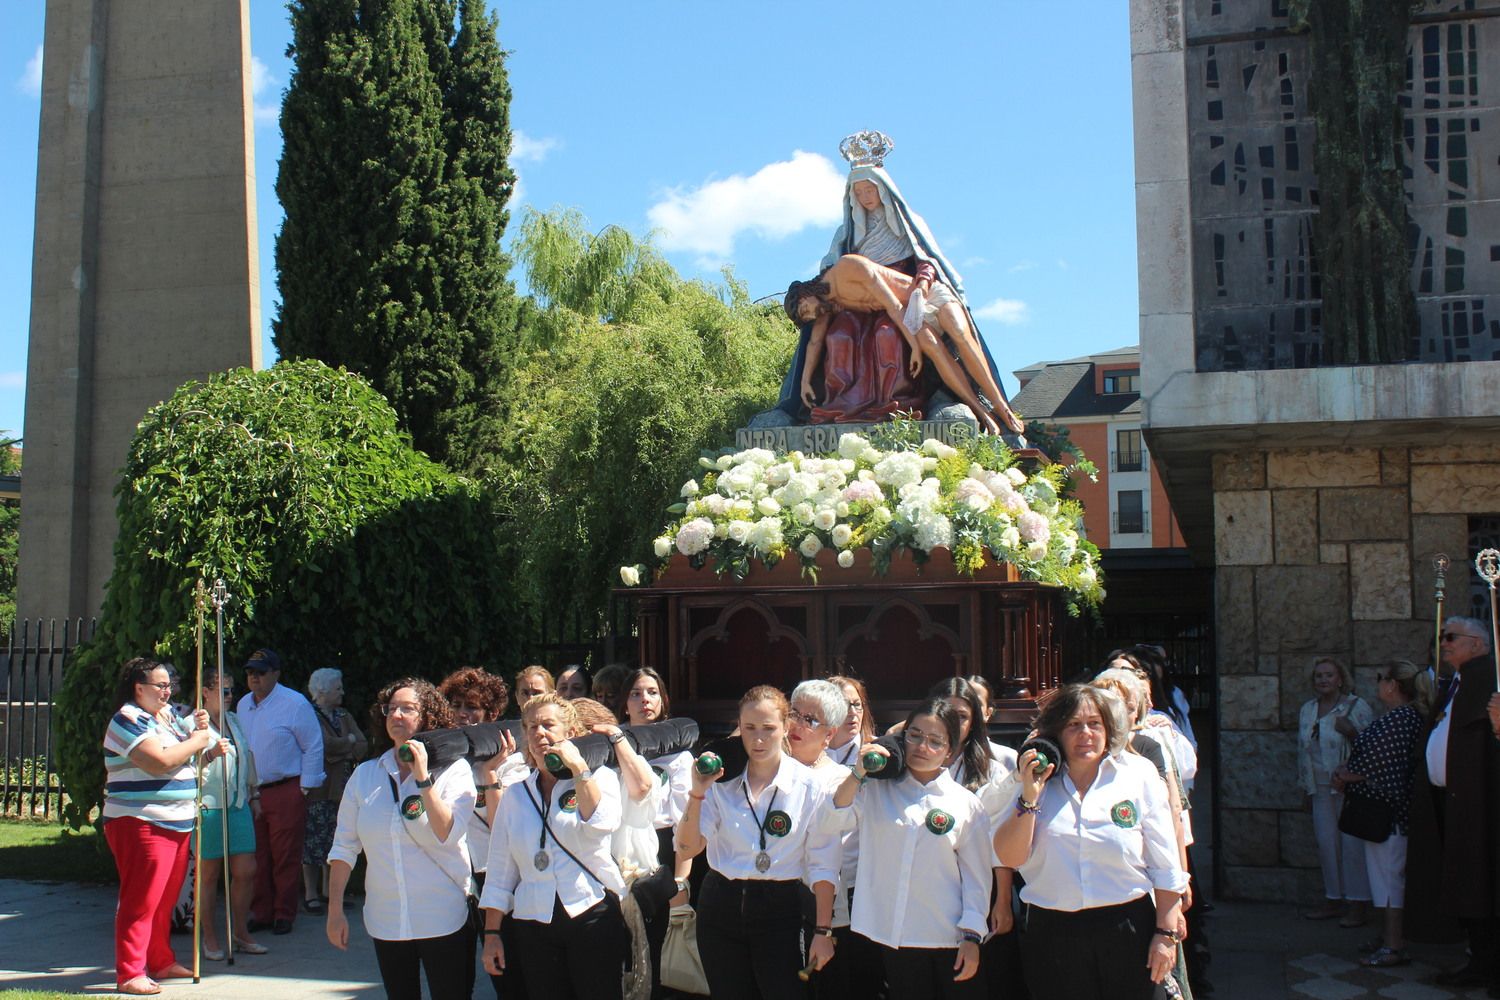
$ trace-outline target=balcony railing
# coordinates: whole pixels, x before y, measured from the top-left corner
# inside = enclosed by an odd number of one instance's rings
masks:
[[[1150,510],[1144,510],[1137,514],[1128,512],[1123,515],[1119,512],[1113,513],[1113,529],[1116,534],[1142,534],[1146,533],[1150,524]]]
[[[1148,467],[1148,456],[1144,451],[1124,452],[1116,452],[1111,455],[1111,472],[1137,472],[1146,471]]]

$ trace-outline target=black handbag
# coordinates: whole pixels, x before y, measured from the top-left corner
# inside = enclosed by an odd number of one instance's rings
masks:
[[[1341,832],[1372,843],[1383,843],[1388,839],[1392,831],[1394,815],[1392,807],[1382,801],[1357,793],[1352,788],[1346,792],[1337,825]]]

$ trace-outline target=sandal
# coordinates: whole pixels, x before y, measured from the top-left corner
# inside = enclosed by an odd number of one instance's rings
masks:
[[[148,976],[142,975],[133,978],[117,986],[117,993],[128,995],[136,995],[147,996],[162,993],[162,987]]]
[[[303,907],[304,911],[310,914],[320,914],[324,912],[325,908],[323,901],[318,898],[304,898],[303,903]]]
[[[240,954],[257,955],[263,955],[269,952],[268,948],[256,942],[236,940],[234,946],[235,952]]]
[[[1360,964],[1366,967],[1392,967],[1409,965],[1412,960],[1405,950],[1397,950],[1382,946],[1362,960]]]
[[[219,948],[211,948],[204,944],[201,953],[203,958],[207,960],[216,962],[225,960],[225,952]]]
[[[1362,955],[1368,955],[1377,951],[1383,947],[1383,937],[1377,936],[1360,943],[1357,947],[1357,952]]]

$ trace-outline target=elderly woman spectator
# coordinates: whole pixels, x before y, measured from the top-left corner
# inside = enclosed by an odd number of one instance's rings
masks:
[[[363,760],[369,744],[351,715],[341,707],[344,695],[341,671],[334,668],[322,668],[313,672],[308,682],[308,691],[322,731],[326,780],[324,785],[309,790],[305,796],[308,806],[302,861],[304,889],[304,911],[315,914],[323,912],[328,880],[327,857],[332,845],[338,810],[344,788],[356,764]]]
[[[533,768],[527,778],[505,788],[493,816],[487,878],[480,903],[485,912],[483,964],[491,975],[502,974],[512,962],[519,966],[531,997],[619,999],[629,936],[621,914],[620,895],[627,887],[610,849],[622,816],[620,779],[609,769],[590,770],[572,740],[586,734],[574,703],[550,692],[532,696],[522,710],[525,755]],[[549,751],[558,754],[568,777],[555,776],[544,764]],[[514,948],[505,948],[500,927],[507,921],[514,924]]]
[[[153,995],[162,991],[158,979],[191,977],[192,973],[177,961],[169,941],[171,912],[186,871],[189,841],[195,820],[197,781],[193,761],[200,752],[207,762],[229,751],[229,745],[209,728],[208,712],[200,710],[183,720],[170,707],[172,684],[167,670],[155,661],[140,656],[124,663],[113,699],[117,707],[103,738],[106,780],[103,816],[105,838],[114,856],[121,881],[115,923],[117,991],[131,995]]]
[[[1362,841],[1374,906],[1384,910],[1383,934],[1369,942],[1369,954],[1361,963],[1373,967],[1405,965],[1411,961],[1404,948],[1403,917],[1408,821],[1417,750],[1433,700],[1433,685],[1429,671],[1408,661],[1394,661],[1376,675],[1377,693],[1387,712],[1364,729],[1356,739],[1348,760],[1334,769],[1333,784],[1347,796],[1363,796],[1387,805],[1392,818],[1388,837],[1382,842]]]
[[[358,854],[366,854],[364,925],[372,939],[383,984],[390,1000],[418,1000],[421,995],[420,975],[425,971],[429,994],[434,997],[469,997],[474,977],[474,934],[469,925],[470,866],[466,837],[466,816],[473,810],[476,793],[469,762],[459,758],[437,773],[430,771],[426,747],[411,737],[426,730],[450,727],[450,707],[429,681],[406,677],[387,685],[379,695],[370,720],[395,744],[378,758],[356,766],[340,802],[334,845],[328,856],[331,874],[326,933],[331,944],[342,950],[348,947],[349,927],[343,899]]]
[[[1343,663],[1326,656],[1315,661],[1311,677],[1315,694],[1300,709],[1298,745],[1299,776],[1311,812],[1325,888],[1325,904],[1305,914],[1308,919],[1321,920],[1343,915],[1340,926],[1357,927],[1366,923],[1370,894],[1362,842],[1338,831],[1338,820],[1343,804],[1343,792],[1333,784],[1333,771],[1346,760],[1357,736],[1373,719],[1373,712],[1367,702],[1352,693],[1352,681]]]
[[[1025,881],[1020,898],[1029,905],[1027,931],[1022,944],[1026,980],[1033,996],[1066,997],[1070,1000],[1148,1000],[1173,971],[1184,925],[1179,902],[1189,880],[1181,865],[1166,786],[1150,762],[1125,750],[1129,732],[1122,703],[1112,692],[1082,685],[1067,685],[1047,700],[1036,722],[1038,733],[1058,746],[1064,759],[1039,768],[1035,748],[1023,753],[1007,790],[1018,789],[1013,810],[1000,824],[993,841],[1000,863],[1018,869]]]
[[[207,670],[203,677],[203,705],[211,720],[224,720],[225,737],[233,752],[215,759],[203,772],[202,809],[202,955],[209,960],[220,961],[226,956],[220,945],[215,917],[217,895],[227,846],[230,869],[229,907],[232,916],[233,952],[256,955],[269,951],[250,937],[248,921],[256,867],[253,813],[259,810],[259,791],[253,756],[236,714],[228,709],[234,688],[214,670]]]

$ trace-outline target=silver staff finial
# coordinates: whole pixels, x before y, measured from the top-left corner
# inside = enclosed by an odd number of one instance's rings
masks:
[[[1484,549],[1477,554],[1474,565],[1479,576],[1487,583],[1491,590],[1495,589],[1496,581],[1500,579],[1500,550],[1492,549]]]

